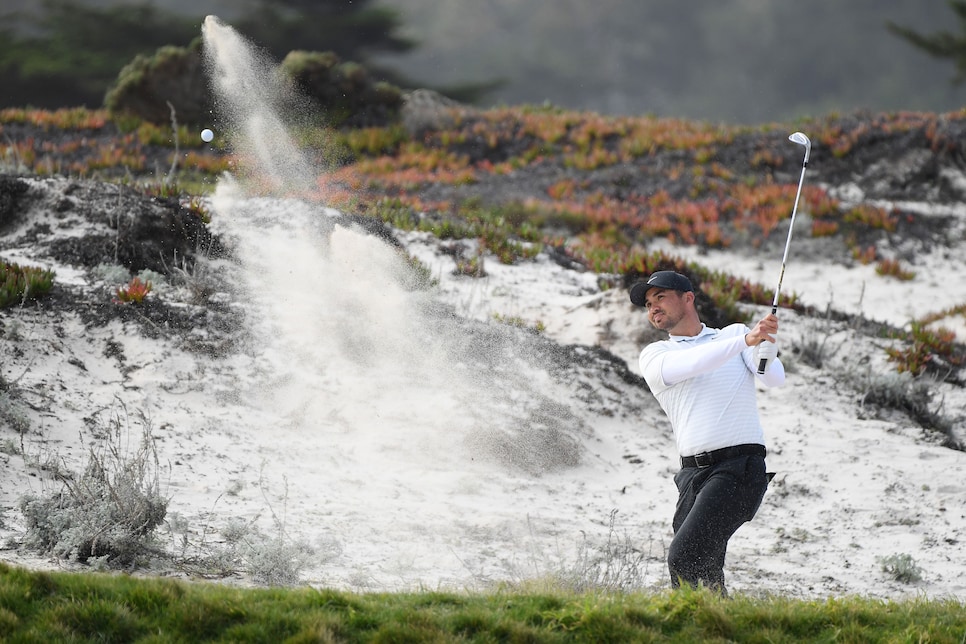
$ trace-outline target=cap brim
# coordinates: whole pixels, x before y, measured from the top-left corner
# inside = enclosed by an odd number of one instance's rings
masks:
[[[649,290],[655,286],[649,285],[643,281],[633,284],[629,292],[631,303],[637,306],[645,306],[646,302],[646,295]]]

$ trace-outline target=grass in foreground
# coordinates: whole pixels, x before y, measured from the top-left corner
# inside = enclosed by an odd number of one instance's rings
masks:
[[[216,585],[111,575],[35,572],[0,564],[0,637],[7,642],[63,641],[306,642],[638,642],[661,641],[815,642],[931,642],[959,644],[966,638],[966,607],[961,601],[920,599],[898,602],[848,598],[810,602],[783,598],[755,599],[741,596],[723,600],[703,590],[656,593],[590,593],[497,591],[485,595],[445,592],[360,594],[316,589],[241,589]]]

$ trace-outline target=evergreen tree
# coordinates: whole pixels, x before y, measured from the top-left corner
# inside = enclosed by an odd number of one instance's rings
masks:
[[[200,34],[201,21],[147,5],[91,6],[83,0],[42,0],[34,13],[0,15],[0,106],[51,108],[70,106],[101,107],[108,89],[116,79],[120,70],[139,54],[150,55],[165,45],[185,46]],[[399,52],[411,48],[413,43],[395,35],[401,23],[392,9],[369,8],[370,0],[262,0],[252,11],[232,24],[241,34],[267,50],[272,57],[280,61],[292,50],[333,51],[343,60],[364,63],[369,55],[379,52]],[[374,76],[398,82],[386,72]]]
[[[909,28],[904,27],[891,22],[887,22],[887,28],[894,34],[899,36],[930,55],[937,58],[952,60],[956,66],[957,72],[953,80],[955,84],[963,83],[966,79],[966,0],[948,0],[949,5],[956,15],[959,23],[960,30],[958,34],[948,31],[940,31],[930,35],[925,35]]]
[[[72,106],[100,107],[107,88],[114,80],[120,69],[138,54],[152,51],[165,44],[189,42],[198,33],[198,26],[186,19],[159,11],[149,5],[104,8],[89,6],[70,0],[43,0],[37,14],[6,16],[4,33],[0,45],[0,86],[4,87],[2,102],[7,106],[31,106],[41,108]]]
[[[403,52],[412,48],[415,43],[394,34],[400,28],[400,19],[394,10],[383,7],[371,7],[372,0],[261,0],[250,13],[235,21],[232,26],[266,50],[277,60],[283,59],[289,52],[297,50],[334,52],[340,59],[363,62],[373,53]]]
[[[371,7],[371,0],[261,0],[250,13],[235,21],[232,26],[267,52],[275,60],[283,60],[290,51],[334,52],[341,60],[360,63],[367,67],[374,78],[404,85],[405,81],[387,70],[374,70],[369,60],[372,54],[405,52],[415,46],[413,42],[395,34],[401,25],[399,16],[394,10],[383,7]]]

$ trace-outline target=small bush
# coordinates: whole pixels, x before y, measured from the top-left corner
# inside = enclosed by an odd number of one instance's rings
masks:
[[[164,264],[166,276],[171,285],[184,287],[188,292],[191,302],[198,304],[205,304],[224,284],[220,283],[219,276],[209,257],[210,251],[210,245],[207,250],[200,249],[192,261],[183,255],[179,258],[176,252],[172,265]]]
[[[0,377],[0,426],[6,426],[13,430],[19,434],[24,434],[30,429],[30,421],[25,408],[11,393],[4,380]]]
[[[802,363],[817,369],[822,369],[828,354],[828,350],[826,346],[828,339],[828,334],[814,333],[803,336],[800,341],[793,344],[793,352]]]
[[[791,351],[800,362],[820,370],[824,365],[828,357],[839,349],[841,345],[830,348],[828,342],[833,333],[831,322],[831,305],[826,309],[825,324],[810,329],[801,336],[800,340],[792,343]]]
[[[323,112],[326,124],[335,127],[349,126],[354,127],[385,126],[397,121],[403,101],[401,90],[387,83],[372,80],[364,66],[353,62],[343,62],[332,52],[291,51],[281,63],[280,71],[289,78],[299,92],[316,102]]]
[[[165,287],[167,284],[166,276],[151,269],[143,269],[138,272],[137,277],[142,283],[152,286],[152,289],[158,286]]]
[[[141,417],[142,432],[138,446],[132,454],[122,454],[122,418],[115,414],[110,420],[112,432],[108,444],[99,450],[90,449],[88,462],[81,476],[58,475],[64,486],[59,492],[45,496],[26,495],[19,502],[27,524],[26,546],[63,558],[83,562],[96,559],[110,566],[118,567],[136,564],[141,556],[152,551],[152,532],[164,521],[168,501],[160,495],[157,456],[148,419]]]
[[[898,410],[906,414],[923,428],[936,431],[944,435],[943,444],[948,447],[957,447],[953,437],[953,422],[941,413],[941,405],[933,405],[936,381],[927,377],[915,377],[909,372],[876,373],[869,371],[865,373],[854,373],[849,375],[848,379],[862,396],[862,405]]]
[[[143,120],[158,124],[168,123],[170,116],[169,104],[173,106],[182,122],[192,124],[202,123],[209,115],[211,100],[206,77],[204,72],[201,39],[197,38],[187,47],[166,46],[157,50],[153,56],[139,55],[121,70],[115,84],[105,95],[105,106],[114,120]]]
[[[644,587],[649,563],[649,555],[637,547],[634,539],[625,534],[618,534],[615,526],[617,511],[613,510],[610,515],[606,542],[598,546],[589,543],[586,536],[579,546],[575,562],[554,575],[556,581],[564,587],[574,592],[600,591],[623,592],[638,590]]]
[[[894,554],[881,559],[882,570],[888,574],[891,579],[903,583],[916,583],[923,579],[922,570],[911,556],[907,554]]]
[[[126,267],[116,264],[101,263],[97,265],[92,271],[93,275],[98,279],[102,280],[110,285],[119,284],[123,284],[129,281],[131,277],[130,271]]]
[[[304,569],[312,560],[315,553],[312,547],[304,542],[291,540],[281,534],[276,537],[268,537],[255,533],[257,538],[246,542],[243,554],[249,572],[254,582],[275,586],[288,586],[297,584]]]

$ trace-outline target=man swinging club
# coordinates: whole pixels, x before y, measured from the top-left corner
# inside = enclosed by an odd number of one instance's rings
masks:
[[[724,566],[728,541],[740,526],[755,516],[771,476],[766,475],[764,438],[757,407],[755,377],[768,387],[784,385],[785,373],[777,354],[778,318],[771,312],[751,328],[735,323],[719,330],[708,327],[700,321],[695,305],[695,293],[688,277],[672,271],[659,271],[630,288],[630,299],[634,305],[646,307],[650,324],[669,333],[669,339],[650,344],[640,353],[639,366],[645,381],[670,420],[682,466],[674,478],[679,494],[673,524],[674,536],[667,556],[672,586],[703,584],[725,595]]]

